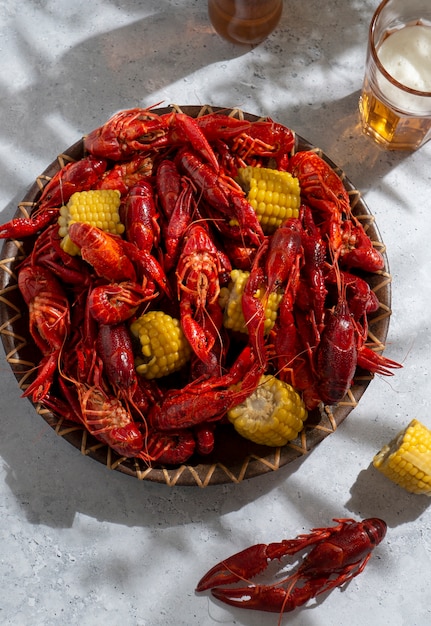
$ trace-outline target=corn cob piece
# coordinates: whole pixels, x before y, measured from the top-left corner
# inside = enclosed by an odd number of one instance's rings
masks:
[[[191,348],[181,329],[180,322],[162,311],[149,311],[130,324],[130,328],[133,335],[140,340],[143,358],[136,359],[136,371],[147,379],[161,378],[181,369],[189,361],[191,354]]]
[[[68,230],[70,225],[76,222],[83,222],[88,223],[101,229],[108,233],[121,235],[124,232],[125,228],[120,219],[119,210],[121,199],[119,190],[103,189],[105,190],[92,190],[80,192],[75,192],[70,198],[67,204],[60,207],[60,214],[58,219],[59,229],[59,234],[62,238],[61,245],[62,249],[72,255],[78,255],[80,251],[79,247],[73,243],[68,234]]]
[[[290,441],[296,438],[303,428],[303,423],[306,419],[308,414],[300,395],[289,385],[271,375],[263,375],[256,390],[242,403],[229,410],[227,416],[238,433],[245,438],[259,444],[276,447],[285,445]]]
[[[406,428],[402,431],[388,444],[384,446],[375,456],[373,460],[374,467],[399,486],[412,493],[431,496],[431,431],[414,418]]]
[[[264,233],[270,235],[287,219],[293,217],[298,217],[300,204],[300,188],[299,181],[289,173],[270,169],[249,166],[238,170],[239,182],[247,193],[247,199],[255,211]]]
[[[224,318],[223,325],[228,329],[243,333],[248,333],[247,327],[242,309],[242,295],[248,278],[250,273],[244,270],[234,269],[231,273],[231,280],[227,286],[221,288],[219,300],[220,305],[224,310]],[[279,305],[283,294],[274,292],[269,295],[265,308],[264,334],[268,334],[275,324]],[[264,295],[259,288],[254,294],[256,298],[262,298]]]

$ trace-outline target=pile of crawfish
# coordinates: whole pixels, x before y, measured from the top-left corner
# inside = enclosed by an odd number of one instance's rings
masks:
[[[29,311],[29,331],[42,356],[36,375],[23,394],[57,414],[84,426],[89,433],[123,457],[139,458],[150,464],[179,464],[196,454],[208,454],[213,450],[215,425],[225,420],[226,412],[254,392],[263,373],[274,373],[301,393],[308,409],[339,402],[350,387],[357,367],[387,376],[397,364],[371,350],[366,344],[369,316],[380,304],[362,275],[384,269],[384,259],[352,213],[347,192],[338,174],[313,151],[294,152],[295,138],[291,130],[269,119],[253,122],[214,112],[194,118],[180,112],[159,113],[150,109],[137,108],[120,112],[83,139],[84,158],[65,164],[44,187],[29,218],[18,217],[0,227],[0,238],[35,237],[34,248],[18,269],[18,286]],[[178,319],[192,350],[191,362],[184,370],[163,380],[147,380],[135,372],[137,352],[128,323],[149,309],[163,310]],[[267,167],[289,172],[299,179],[302,203],[299,217],[286,220],[272,235],[265,235],[242,187],[236,181],[237,170],[248,165]],[[70,256],[60,246],[58,214],[74,192],[94,189],[117,189],[121,195],[121,215],[125,236],[111,235],[89,224],[74,223],[69,234],[81,249],[81,256]],[[250,271],[242,306],[249,333],[240,339],[225,331],[219,297],[221,287],[228,284],[233,267]],[[258,288],[267,296],[276,291],[283,294],[275,326],[268,336],[263,333],[264,306],[254,295]]]

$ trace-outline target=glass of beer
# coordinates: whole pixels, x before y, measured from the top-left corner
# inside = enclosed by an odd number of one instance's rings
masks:
[[[416,150],[431,138],[431,0],[384,0],[377,9],[370,24],[365,74],[359,105],[363,132],[371,137],[379,144],[388,149]]]
[[[216,32],[224,38],[234,43],[256,45],[263,41],[276,27],[282,14],[283,0],[208,0],[208,10],[209,18]]]

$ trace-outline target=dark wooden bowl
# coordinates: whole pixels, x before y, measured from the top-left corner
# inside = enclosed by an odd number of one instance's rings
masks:
[[[148,467],[142,460],[121,458],[107,446],[97,441],[82,428],[43,408],[38,404],[34,404],[35,410],[57,434],[64,438],[84,455],[88,456],[109,467],[138,479],[173,485],[205,487],[212,484],[238,482],[277,470],[314,449],[322,440],[331,435],[356,406],[372,379],[372,375],[357,373],[353,385],[343,400],[336,406],[310,412],[304,428],[297,439],[280,448],[272,448],[255,444],[240,437],[230,425],[218,427],[215,450],[209,456],[192,458],[189,463],[176,467]],[[40,355],[29,334],[27,309],[18,290],[16,268],[32,249],[33,239],[19,240],[5,240],[2,247],[0,262],[0,332],[7,360],[22,390],[34,377],[32,369],[40,360]],[[391,281],[385,249],[373,216],[358,191],[342,171],[323,152],[297,134],[295,150],[314,150],[341,176],[348,191],[353,212],[363,225],[375,246],[385,257],[385,268],[376,274],[369,275],[365,278],[379,299],[380,307],[370,320],[369,336],[379,353],[383,351],[389,327],[391,298]],[[15,217],[27,216],[38,201],[43,186],[66,162],[84,157],[83,139],[57,157],[35,181],[18,207]],[[195,117],[214,111],[253,121],[259,118],[238,109],[227,110],[216,107],[174,106],[156,110],[161,113],[173,110],[181,111]]]

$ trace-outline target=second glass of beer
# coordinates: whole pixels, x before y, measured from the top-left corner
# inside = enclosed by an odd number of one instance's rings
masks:
[[[359,105],[363,131],[386,149],[416,150],[431,138],[431,0],[384,0],[377,9],[370,24],[368,46],[364,82]]]

